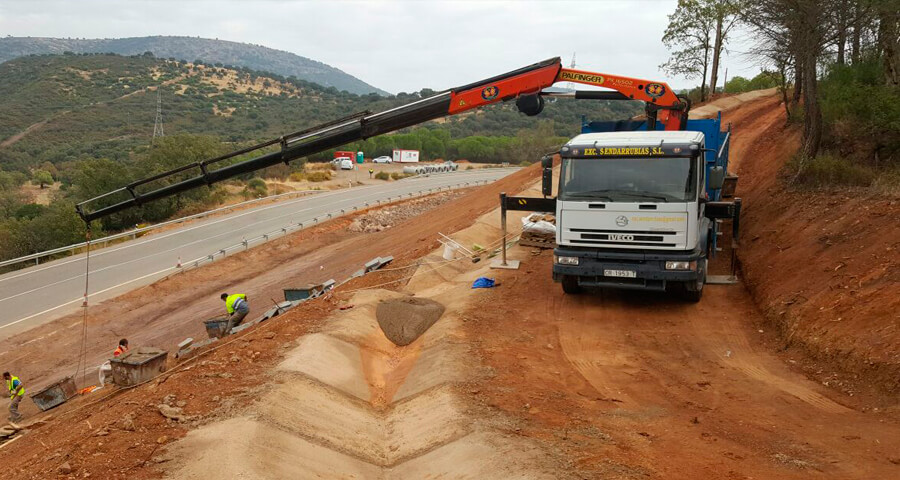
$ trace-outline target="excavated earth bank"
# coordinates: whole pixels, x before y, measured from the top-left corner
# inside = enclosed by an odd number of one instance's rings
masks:
[[[498,429],[498,416],[487,420],[471,411],[460,389],[482,371],[461,334],[461,320],[458,314],[470,297],[470,281],[488,272],[488,266],[459,261],[445,263],[428,261],[409,281],[404,293],[378,289],[357,291],[346,303],[354,307],[336,313],[320,331],[300,337],[275,370],[276,385],[242,415],[189,432],[185,438],[170,447],[171,462],[166,465],[167,479],[198,479],[210,477],[264,479],[276,478],[441,479],[554,479],[562,476],[551,456],[534,441],[506,433],[508,429]],[[468,229],[496,234],[496,228],[482,224]],[[404,346],[397,346],[389,337],[399,337]]]

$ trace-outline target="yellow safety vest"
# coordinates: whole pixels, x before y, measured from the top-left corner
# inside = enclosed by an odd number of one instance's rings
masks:
[[[246,294],[231,294],[226,299],[226,309],[228,314],[234,314],[235,310],[234,306],[238,299],[242,299],[246,302]]]
[[[13,375],[10,380],[7,381],[8,390],[11,396],[15,396],[16,395],[21,396],[25,394],[25,389],[19,378]],[[13,385],[17,380],[21,388],[18,393],[14,393],[14,389]]]

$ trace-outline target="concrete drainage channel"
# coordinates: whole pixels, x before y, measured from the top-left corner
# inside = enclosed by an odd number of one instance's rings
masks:
[[[336,313],[322,331],[301,337],[276,370],[274,388],[260,395],[260,401],[242,416],[199,428],[172,447],[167,477],[181,479],[207,478],[213,472],[220,478],[337,478],[370,479],[448,478],[511,479],[557,478],[539,466],[547,455],[529,441],[502,433],[471,414],[455,386],[479,370],[459,332],[459,308],[451,309],[421,337],[403,348],[392,344],[380,330],[375,315],[379,303],[409,296],[385,290],[358,291],[350,301],[354,308]],[[457,281],[434,284],[417,292],[416,297],[431,298],[445,305],[465,302],[472,272],[459,272]]]

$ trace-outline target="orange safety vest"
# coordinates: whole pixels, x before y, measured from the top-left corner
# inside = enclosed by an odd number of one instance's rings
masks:
[[[128,348],[121,345],[119,345],[114,352],[114,357],[117,357],[124,353],[128,351]]]

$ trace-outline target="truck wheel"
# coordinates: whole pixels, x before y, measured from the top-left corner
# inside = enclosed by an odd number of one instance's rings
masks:
[[[704,258],[698,261],[698,277],[696,281],[692,282],[685,282],[683,285],[683,295],[686,300],[693,303],[697,303],[701,300],[707,272],[707,259]]]
[[[582,293],[583,289],[578,283],[578,279],[576,276],[564,275],[561,280],[562,288],[565,294],[577,294]]]

